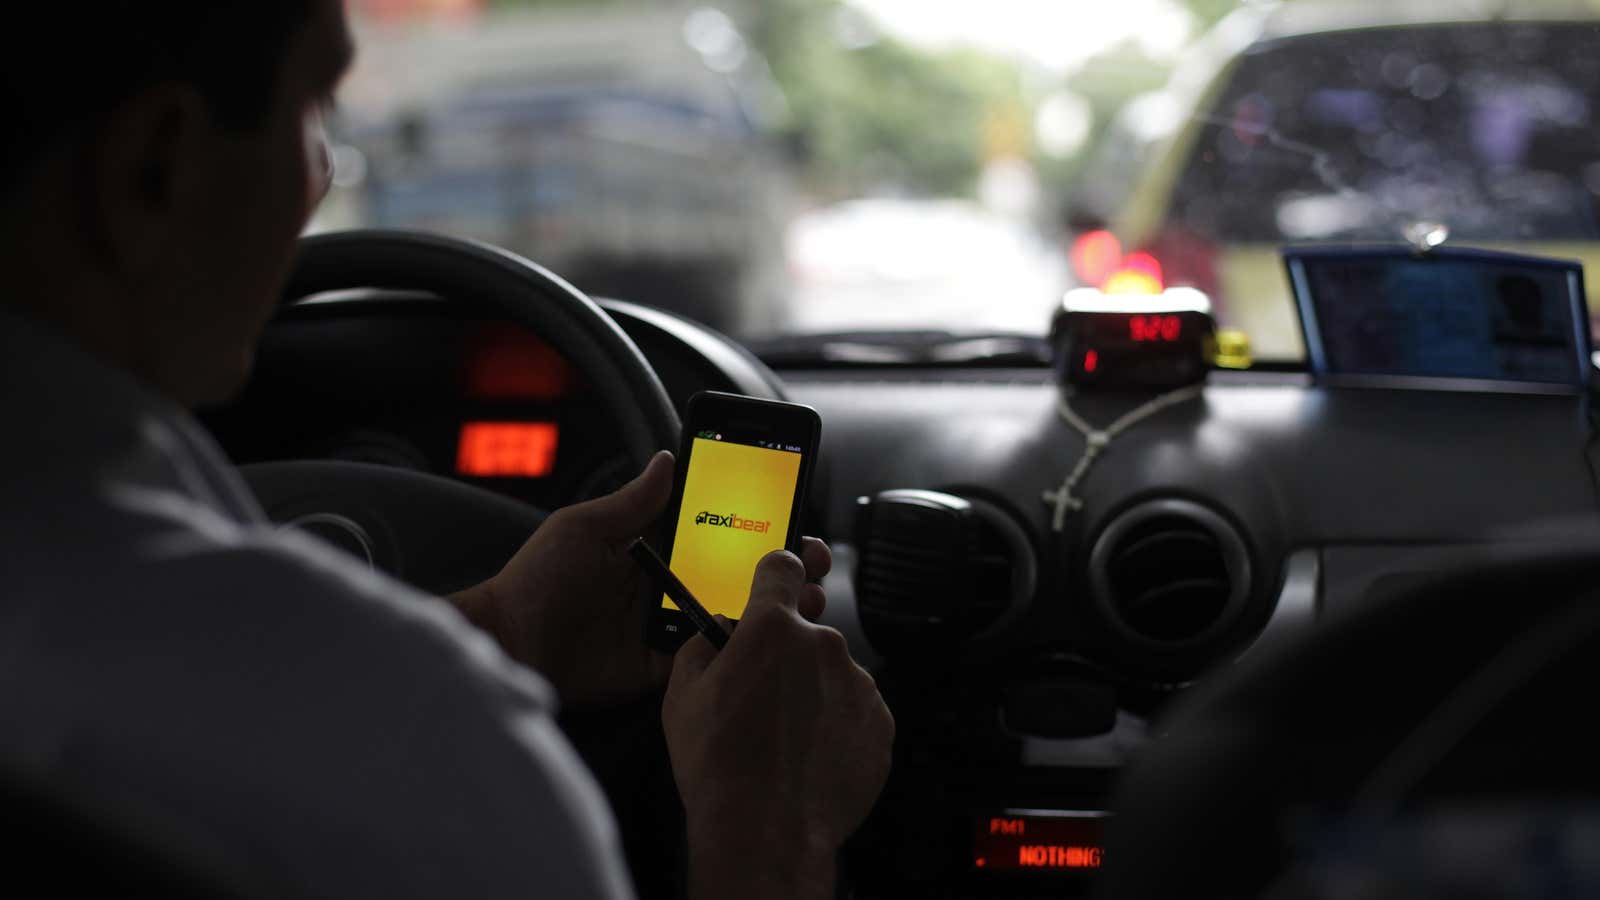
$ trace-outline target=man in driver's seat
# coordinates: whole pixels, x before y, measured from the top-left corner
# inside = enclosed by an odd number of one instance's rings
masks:
[[[1,60],[6,121],[0,160],[0,351],[4,478],[0,499],[0,768],[7,776],[95,796],[286,895],[623,897],[630,893],[610,811],[551,717],[555,695],[570,705],[642,696],[667,684],[662,722],[687,815],[691,897],[831,896],[836,851],[873,802],[886,774],[893,724],[869,676],[851,661],[837,632],[815,625],[829,555],[820,541],[762,560],[745,620],[720,655],[697,637],[672,662],[642,648],[638,579],[622,548],[665,509],[673,461],[663,453],[617,494],[557,512],[491,582],[447,600],[422,596],[307,539],[274,530],[187,408],[226,398],[248,375],[254,342],[273,309],[298,235],[329,177],[318,118],[352,52],[340,0],[176,0],[160,3],[39,4],[13,13],[11,46]]]

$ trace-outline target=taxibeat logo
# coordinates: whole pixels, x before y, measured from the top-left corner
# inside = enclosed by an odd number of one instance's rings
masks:
[[[702,510],[695,517],[693,524],[728,528],[759,533],[767,533],[772,523],[768,520],[755,520],[741,517],[736,514],[729,514],[721,515]]]
[[[794,495],[803,455],[696,436],[687,462],[670,561],[671,569],[711,613],[738,620],[749,598],[753,571],[765,553],[781,548],[790,529]],[[662,598],[666,608],[674,608],[669,598]]]

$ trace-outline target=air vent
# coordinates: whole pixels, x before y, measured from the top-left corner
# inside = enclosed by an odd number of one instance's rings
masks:
[[[1091,552],[1089,574],[1095,602],[1113,629],[1124,637],[1142,645],[1170,649],[1189,649],[1215,638],[1236,620],[1246,603],[1250,588],[1249,556],[1242,537],[1225,519],[1201,504],[1179,499],[1164,499],[1143,503],[1120,514],[1102,531]]]
[[[1007,513],[984,501],[922,490],[892,490],[861,500],[856,539],[860,557],[856,572],[857,603],[865,633],[880,653],[891,655],[940,650],[983,631],[1029,599],[1034,591],[1035,560],[1025,533]]]

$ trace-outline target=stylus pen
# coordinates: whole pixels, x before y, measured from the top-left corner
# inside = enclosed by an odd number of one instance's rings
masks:
[[[638,538],[629,546],[629,553],[661,587],[668,597],[681,609],[700,632],[719,651],[725,646],[729,638],[728,634],[669,568],[643,538]]]

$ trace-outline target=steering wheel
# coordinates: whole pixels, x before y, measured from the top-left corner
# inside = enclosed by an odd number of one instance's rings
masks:
[[[385,230],[359,230],[303,238],[283,296],[286,305],[318,293],[358,288],[426,291],[454,302],[501,314],[530,329],[558,350],[603,404],[636,471],[657,449],[676,446],[681,425],[665,389],[635,344],[592,300],[553,273],[519,256],[482,243],[430,234]],[[546,517],[546,512],[480,488],[423,472],[343,461],[305,460],[254,464],[241,467],[247,482],[272,520],[299,524],[399,578],[437,595],[459,590],[495,573]]]
[[[505,316],[530,329],[556,348],[604,406],[636,471],[659,449],[677,446],[681,422],[663,386],[633,341],[591,299],[551,272],[519,256],[482,243],[429,234],[386,230],[361,230],[303,238],[282,300],[289,304],[318,293],[358,288],[422,291]],[[297,524],[357,554],[392,575],[438,596],[494,575],[546,518],[547,512],[480,488],[427,473],[362,463],[306,460],[243,465],[243,476],[272,520]],[[612,801],[641,900],[678,896],[682,884],[681,813],[660,728],[659,699],[647,697],[636,703],[595,711],[563,711],[562,726]]]

